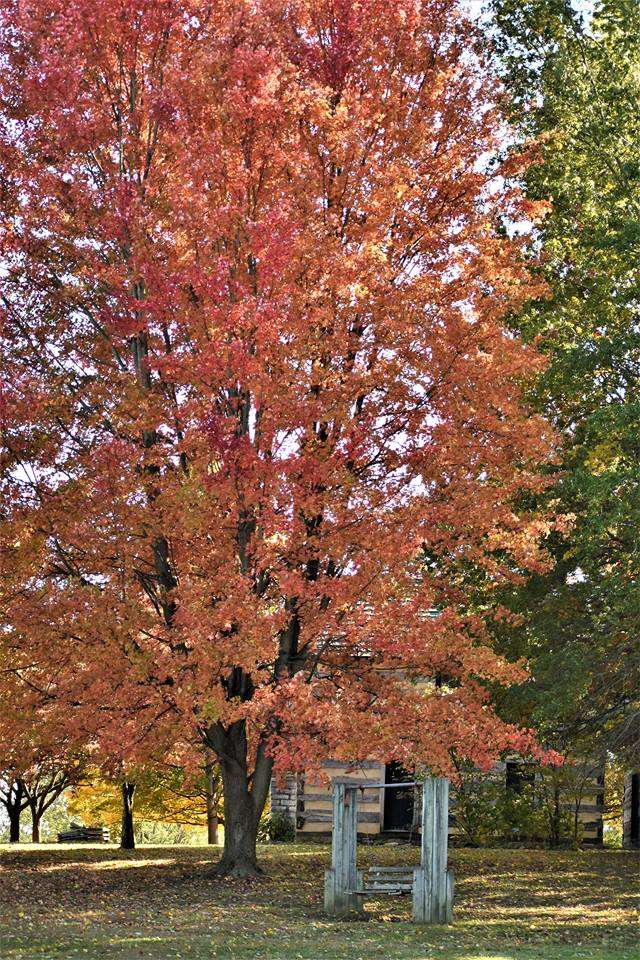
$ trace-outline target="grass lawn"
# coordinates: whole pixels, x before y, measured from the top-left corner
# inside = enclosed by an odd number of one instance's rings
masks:
[[[0,960],[68,960],[79,957],[99,960],[275,960],[480,960],[640,960],[638,913],[640,894],[640,859],[637,854],[618,851],[551,852],[523,850],[452,850],[450,861],[456,877],[455,925],[448,927],[417,927],[411,923],[409,898],[391,898],[369,903],[368,919],[353,921],[330,920],[322,914],[323,871],[328,864],[329,848],[303,844],[262,847],[261,860],[268,872],[268,879],[255,883],[229,883],[210,876],[220,849],[203,847],[143,847],[127,855],[110,846],[28,846],[0,848]],[[414,847],[359,847],[361,863],[415,863],[419,853]]]

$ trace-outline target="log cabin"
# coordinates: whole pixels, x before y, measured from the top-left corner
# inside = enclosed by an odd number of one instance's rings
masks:
[[[359,801],[358,818],[358,833],[364,839],[412,839],[419,829],[414,807],[414,794],[412,790],[366,790],[366,783],[406,782],[409,774],[397,763],[383,764],[374,761],[359,763],[355,769],[339,761],[329,760],[322,764],[322,777],[290,776],[283,781],[273,781],[271,787],[271,810],[284,816],[294,825],[297,840],[329,840],[332,827],[331,778],[347,776],[360,780],[364,789]],[[579,800],[563,796],[561,806],[572,818],[577,817],[583,845],[600,845],[603,839],[604,766],[595,762],[593,768],[587,771]],[[509,759],[495,766],[493,776],[504,779],[504,785],[517,790],[519,783],[531,781],[535,785],[535,769],[517,759]],[[465,842],[456,824],[455,807],[455,788],[452,788],[449,832],[450,842]]]

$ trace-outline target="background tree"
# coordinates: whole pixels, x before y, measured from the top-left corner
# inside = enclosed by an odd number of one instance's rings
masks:
[[[40,842],[40,825],[43,817],[69,786],[82,778],[86,755],[85,745],[78,739],[74,741],[68,736],[66,717],[61,718],[55,706],[52,710],[48,697],[19,681],[12,667],[0,672],[0,699],[3,708],[0,717],[0,801],[7,811],[10,828],[10,842],[17,842],[20,838],[20,818],[23,811],[29,808],[32,823],[31,836],[33,842]],[[0,644],[0,663],[4,652]]]
[[[23,788],[31,814],[32,824],[32,842],[40,843],[40,825],[44,815],[70,785],[74,783],[82,774],[81,766],[72,762],[53,762],[49,761],[39,763],[29,774],[25,779]]]
[[[640,10],[637,3],[617,0],[597,3],[592,21],[581,20],[569,3],[556,0],[499,1],[494,4],[497,48],[511,102],[511,116],[523,144],[535,138],[540,162],[531,165],[525,175],[527,195],[533,200],[550,199],[553,208],[538,230],[543,257],[541,272],[551,290],[551,297],[537,301],[514,321],[514,328],[540,345],[550,361],[536,388],[535,404],[561,431],[565,443],[558,484],[552,490],[560,509],[576,516],[570,534],[551,538],[556,565],[534,579],[513,603],[518,612],[536,615],[526,628],[511,632],[504,650],[529,657],[535,682],[513,693],[527,716],[554,740],[568,745],[592,735],[595,753],[608,747],[636,765],[640,738],[640,658],[637,530],[640,519],[640,451],[636,426],[639,412],[640,335],[638,297],[640,182],[638,109],[640,102]]]
[[[0,778],[0,801],[6,810],[9,823],[9,842],[15,843],[20,841],[20,825],[21,815],[28,805],[28,799],[25,793],[22,779],[17,777],[14,770],[10,769],[1,771]]]
[[[163,765],[155,768],[139,772],[135,776],[135,823],[153,823],[191,827],[209,828],[208,799],[211,794],[214,819],[210,829],[213,834],[222,810],[221,783],[219,773],[212,772],[212,789],[207,789],[207,774],[204,770],[199,773],[189,774],[177,767]],[[71,789],[68,798],[68,808],[69,816],[87,825],[107,825],[117,836],[122,820],[121,784],[102,776],[98,770],[92,770],[88,774],[85,781]],[[217,838],[212,838],[208,841],[216,844]]]
[[[356,760],[372,753],[448,772],[452,752],[484,766],[506,746],[526,747],[530,741],[490,710],[485,683],[513,681],[521,672],[492,651],[482,615],[468,616],[452,569],[467,556],[496,584],[545,563],[539,544],[549,525],[512,506],[517,492],[540,490],[538,467],[554,442],[545,423],[522,404],[521,384],[538,369],[538,356],[505,330],[503,318],[539,290],[523,266],[524,231],[507,237],[500,225],[535,218],[536,209],[505,183],[512,163],[490,164],[505,134],[496,89],[477,36],[455,0],[357,4],[340,0],[225,0],[214,8],[199,2],[9,0],[0,20],[4,297],[2,336],[8,387],[3,403],[6,564],[12,572],[11,618],[25,665],[20,676],[33,685],[45,667],[73,728],[93,732],[100,748],[134,766],[162,723],[177,723],[185,742],[199,736],[220,763],[224,789],[225,847],[219,870],[241,876],[256,872],[255,839],[273,771],[317,764],[325,754]],[[441,674],[449,683],[425,687],[416,681]],[[436,625],[425,615],[434,605],[444,610]],[[422,550],[434,560],[425,570],[416,561]]]

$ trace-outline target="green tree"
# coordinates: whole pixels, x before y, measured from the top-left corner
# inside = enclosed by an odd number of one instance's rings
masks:
[[[548,358],[548,366],[538,382],[533,402],[554,422],[566,442],[549,499],[555,499],[559,510],[575,517],[569,534],[552,536],[555,569],[533,579],[510,603],[527,616],[528,626],[502,632],[506,646],[529,659],[535,681],[506,696],[507,704],[567,748],[590,735],[595,750],[606,747],[637,763],[640,726],[640,646],[637,627],[640,613],[638,530],[640,526],[640,258],[640,5],[634,0],[607,0],[598,4],[590,22],[579,16],[567,0],[495,0],[493,7],[496,46],[511,104],[511,117],[522,145],[537,142],[538,160],[525,173],[525,187],[530,200],[549,199],[552,208],[540,230],[541,272],[549,287],[550,297],[538,300],[512,322],[528,339],[538,341]]]

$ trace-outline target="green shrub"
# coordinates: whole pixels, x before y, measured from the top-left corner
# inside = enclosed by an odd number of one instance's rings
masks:
[[[508,786],[500,775],[462,768],[460,781],[453,791],[452,808],[459,833],[458,842],[475,847],[524,843],[528,845],[561,846],[578,845],[581,839],[581,829],[565,805],[568,795],[563,783],[557,783],[558,775],[538,770],[535,783],[521,782],[517,789]]]
[[[456,825],[460,832],[459,839],[462,843],[475,847],[489,846],[495,843],[502,832],[502,816],[500,805],[503,789],[499,781],[478,771],[465,771],[461,781],[454,791],[452,809],[456,819]]]
[[[295,827],[282,811],[276,811],[262,816],[258,831],[258,842],[293,842],[295,839]]]

